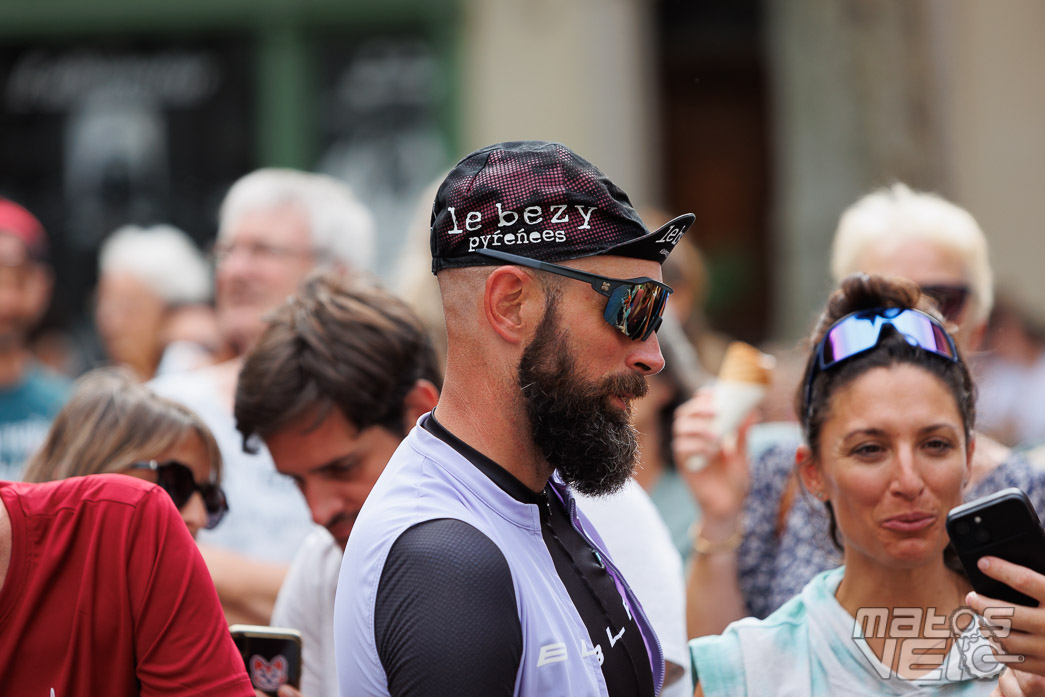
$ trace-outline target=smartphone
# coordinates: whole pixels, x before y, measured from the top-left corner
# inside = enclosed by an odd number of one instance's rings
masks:
[[[233,639],[243,658],[252,684],[255,688],[272,697],[276,697],[276,692],[280,685],[289,684],[296,689],[300,687],[302,665],[301,650],[301,633],[295,629],[254,625],[235,624],[229,627]]]
[[[1018,488],[1011,487],[953,508],[947,516],[946,529],[974,590],[981,595],[1020,605],[1035,607],[1039,605],[1035,599],[983,574],[976,565],[978,558],[985,556],[995,556],[1045,574],[1045,532],[1026,494]]]

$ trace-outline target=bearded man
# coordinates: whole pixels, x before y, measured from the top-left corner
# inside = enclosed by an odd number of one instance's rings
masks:
[[[623,192],[590,163],[559,143],[527,141],[493,145],[466,156],[450,173],[437,192],[432,216],[431,249],[447,322],[448,354],[443,392],[436,410],[423,416],[392,457],[361,510],[347,544],[338,586],[334,624],[340,695],[587,695],[653,697],[663,684],[664,664],[659,643],[640,605],[589,521],[578,511],[571,490],[597,495],[617,492],[628,480],[637,457],[636,433],[630,422],[630,403],[646,392],[645,377],[664,367],[655,333],[670,289],[661,282],[661,263],[692,223],[693,215],[683,216],[650,233]]]

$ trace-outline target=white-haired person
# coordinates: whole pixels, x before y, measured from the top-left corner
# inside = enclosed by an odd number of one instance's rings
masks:
[[[803,438],[792,462],[802,493],[830,522],[824,541],[842,550],[844,565],[817,574],[801,591],[765,619],[744,619],[730,625],[720,636],[701,636],[690,643],[697,683],[696,695],[976,695],[992,694],[1008,659],[1021,657],[1005,679],[1029,688],[1045,665],[1045,642],[1041,636],[1045,610],[1011,604],[976,594],[952,550],[945,525],[948,511],[962,502],[974,460],[975,385],[958,347],[946,329],[942,317],[915,284],[906,279],[853,274],[832,295],[812,335],[803,378],[794,398]],[[1045,600],[1045,577],[990,556],[979,562],[981,572]]]
[[[307,504],[292,480],[279,474],[262,443],[256,454],[245,453],[232,413],[236,383],[243,356],[253,345],[264,328],[264,315],[292,295],[308,273],[318,267],[334,267],[363,272],[369,270],[373,256],[373,221],[368,210],[345,185],[327,176],[287,169],[261,169],[246,175],[232,185],[221,206],[218,235],[213,249],[215,265],[215,304],[220,337],[235,356],[227,361],[186,373],[156,378],[151,387],[158,393],[185,404],[202,417],[216,437],[225,463],[224,484],[230,510],[220,528],[199,533],[201,547],[229,620],[267,625],[280,584],[293,556],[313,526]]]
[[[725,447],[711,429],[713,388],[704,390],[676,411],[673,446],[676,461],[684,463],[695,453],[708,458],[709,465],[699,472],[682,471],[704,516],[694,535],[695,553],[687,573],[688,622],[690,637],[720,632],[729,622],[749,615],[764,618],[803,588],[818,573],[841,563],[841,557],[828,540],[829,517],[807,497],[801,496],[793,465],[800,436],[796,430],[793,440],[779,440],[750,464],[743,447]],[[831,271],[837,280],[854,271],[912,279],[955,328],[954,339],[965,355],[973,351],[981,337],[993,302],[992,279],[985,236],[970,213],[938,196],[897,184],[862,197],[841,216],[833,245]],[[964,497],[971,499],[1014,485],[1027,492],[1040,516],[1045,509],[1045,473],[1034,468],[1026,458],[979,434]]]
[[[830,267],[832,276],[836,282],[854,272],[900,276],[913,280],[936,304],[947,320],[957,325],[955,340],[967,350],[975,350],[982,339],[994,301],[993,274],[990,265],[987,239],[975,219],[969,212],[937,195],[915,191],[903,184],[897,183],[860,198],[842,214],[834,237]]]
[[[96,292],[95,323],[108,359],[113,363],[127,366],[143,381],[157,374],[206,365],[218,351],[220,342],[212,311],[208,306],[212,293],[212,281],[206,257],[185,232],[171,225],[158,225],[146,228],[128,225],[117,229],[101,245],[98,264],[99,278]],[[190,318],[203,329],[194,336],[186,335],[185,329]]]

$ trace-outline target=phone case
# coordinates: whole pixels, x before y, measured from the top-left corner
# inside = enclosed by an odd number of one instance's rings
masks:
[[[1026,494],[1018,488],[1011,487],[957,507],[949,512],[946,524],[948,534],[975,591],[981,595],[1021,605],[1036,607],[1039,603],[1032,598],[983,574],[975,564],[981,556],[995,556],[1045,574],[1045,532]]]
[[[295,629],[287,628],[237,624],[230,627],[231,634],[243,658],[251,681],[255,688],[272,697],[276,697],[276,691],[281,684],[289,684],[296,688],[300,687],[302,663],[301,656],[301,633]]]

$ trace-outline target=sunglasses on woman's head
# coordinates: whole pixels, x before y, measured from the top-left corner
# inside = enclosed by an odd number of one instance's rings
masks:
[[[561,265],[536,260],[496,250],[480,249],[476,253],[513,264],[541,270],[587,283],[597,292],[607,297],[604,320],[631,340],[644,341],[659,328],[662,321],[662,314],[667,298],[673,290],[665,284],[646,277],[630,279],[615,279],[585,272]]]
[[[966,285],[929,284],[921,286],[922,293],[930,297],[935,303],[942,316],[950,322],[957,322],[965,308],[971,289]]]
[[[209,482],[201,484],[196,482],[192,471],[188,466],[176,461],[169,461],[162,463],[151,460],[132,463],[128,469],[148,469],[156,472],[157,484],[168,493],[177,508],[180,509],[186,505],[194,492],[199,491],[207,513],[206,529],[212,529],[217,526],[229,508],[223,490],[217,485]]]
[[[881,341],[883,329],[888,325],[912,345],[956,363],[960,359],[953,339],[936,319],[918,310],[901,308],[877,308],[853,313],[840,319],[831,326],[816,347],[814,364],[805,386],[805,402],[807,419],[810,413],[813,384],[817,375],[848,359],[875,348]]]

